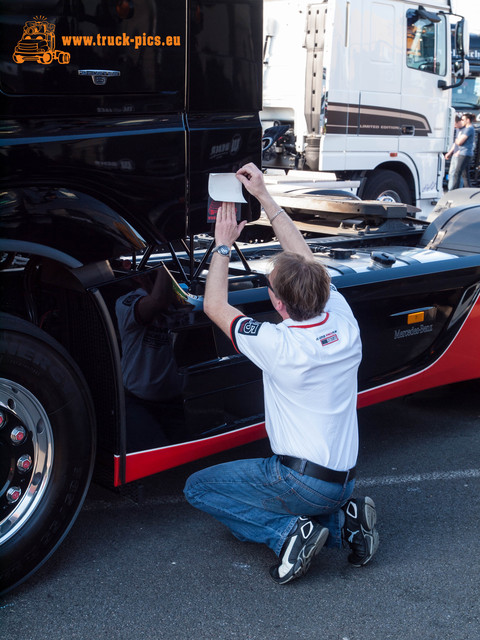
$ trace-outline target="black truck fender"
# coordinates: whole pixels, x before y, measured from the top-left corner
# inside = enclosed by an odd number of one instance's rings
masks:
[[[35,244],[39,248],[34,252],[44,256],[51,251],[51,257],[71,267],[83,265],[107,258],[115,258],[121,255],[144,250],[146,246],[144,239],[121,215],[98,199],[80,191],[63,186],[31,186],[10,188],[3,196],[0,206],[1,213],[0,234],[3,240]],[[23,251],[20,244],[15,251]],[[63,256],[53,252],[60,252]]]

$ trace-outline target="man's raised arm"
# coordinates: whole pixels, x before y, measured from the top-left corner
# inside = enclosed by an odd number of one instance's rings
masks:
[[[251,163],[245,165],[237,171],[236,175],[245,187],[247,191],[258,199],[264,210],[282,247],[285,251],[289,251],[304,255],[309,258],[313,259],[311,251],[302,235],[286,212],[278,206],[267,190],[262,173],[255,164]]]

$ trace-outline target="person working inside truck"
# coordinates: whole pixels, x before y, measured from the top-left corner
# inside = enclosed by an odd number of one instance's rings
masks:
[[[132,280],[137,288],[123,295],[116,300],[115,308],[122,348],[121,362],[125,394],[127,424],[139,426],[134,429],[128,429],[127,451],[134,451],[146,448],[147,444],[154,442],[156,446],[163,446],[171,443],[169,432],[176,433],[175,425],[181,422],[183,408],[181,396],[184,378],[179,374],[174,360],[172,338],[169,330],[168,315],[175,309],[176,301],[170,276],[164,267],[134,276]],[[126,264],[127,272],[131,265]]]
[[[464,114],[461,118],[461,127],[458,132],[453,145],[444,157],[448,160],[451,156],[451,162],[449,170],[448,191],[459,188],[462,175],[464,180],[464,186],[469,186],[468,175],[468,169],[473,156],[475,136],[475,131],[472,122],[475,117],[471,114]]]
[[[284,250],[275,257],[267,283],[271,302],[283,321],[279,324],[260,322],[246,316],[228,303],[228,267],[231,248],[243,229],[245,222],[237,223],[234,204],[224,202],[218,212],[215,229],[215,247],[207,279],[204,303],[205,312],[233,342],[234,346],[263,371],[266,430],[274,455],[268,458],[233,461],[202,470],[190,476],[185,487],[185,496],[192,505],[212,515],[227,526],[239,540],[265,543],[277,554],[278,562],[269,570],[273,580],[281,585],[304,575],[323,545],[341,548],[344,543],[350,545],[349,561],[355,566],[363,566],[373,557],[378,545],[375,504],[371,498],[352,499],[358,446],[358,432],[356,411],[357,371],[362,356],[358,325],[346,301],[331,284],[327,271],[313,256],[305,240],[285,211],[278,207],[267,191],[261,171],[253,164],[247,164],[237,172],[237,177],[248,191],[259,200]]]

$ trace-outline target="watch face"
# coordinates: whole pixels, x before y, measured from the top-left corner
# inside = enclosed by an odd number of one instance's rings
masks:
[[[230,249],[225,245],[220,245],[217,249],[219,254],[226,256],[228,256],[230,253]]]

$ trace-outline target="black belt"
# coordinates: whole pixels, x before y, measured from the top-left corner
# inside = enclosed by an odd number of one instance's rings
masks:
[[[347,479],[350,480],[354,478],[356,473],[356,468],[354,467],[348,471],[341,471],[333,470],[311,462],[307,460],[290,456],[280,455],[279,458],[282,464],[304,475],[307,475],[328,482],[343,484]]]

